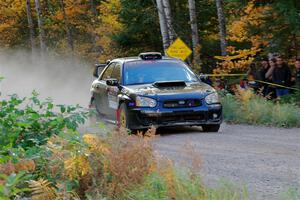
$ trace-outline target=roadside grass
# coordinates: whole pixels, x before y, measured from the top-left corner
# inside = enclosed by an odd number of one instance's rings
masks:
[[[127,130],[117,130],[106,135],[84,134],[77,133],[76,129],[87,117],[88,113],[81,111],[79,107],[55,105],[49,100],[44,102],[39,100],[36,93],[31,98],[21,99],[14,95],[8,100],[0,100],[0,107],[0,196],[0,200],[19,199],[48,200],[55,199],[59,200],[66,199],[77,200],[81,199],[134,200],[159,200],[167,199],[184,200],[188,199],[207,200],[250,200],[247,190],[226,183],[216,188],[208,188],[202,182],[201,178],[197,173],[201,166],[201,159],[193,154],[193,151],[186,147],[187,153],[193,158],[190,162],[191,167],[183,171],[176,170],[173,164],[165,158],[158,159],[150,143],[155,136],[155,129],[150,129],[145,134],[129,135]],[[293,200],[294,192],[286,195]]]
[[[252,90],[245,90],[237,89],[234,95],[227,93],[221,95],[221,99],[223,106],[224,120],[229,123],[236,123],[260,125],[291,128],[294,127],[300,127],[300,108],[294,104],[290,103],[282,103],[270,101],[265,98],[255,94]]]

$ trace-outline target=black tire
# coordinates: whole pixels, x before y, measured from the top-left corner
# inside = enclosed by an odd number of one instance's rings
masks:
[[[216,124],[218,125],[202,125],[202,128],[204,132],[218,132],[220,127],[220,124]]]

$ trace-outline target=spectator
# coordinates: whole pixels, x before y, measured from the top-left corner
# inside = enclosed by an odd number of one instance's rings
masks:
[[[265,75],[265,78],[267,82],[271,83],[273,82],[272,80],[272,76],[273,72],[276,67],[276,58],[273,58],[269,60],[269,66],[270,66],[268,70]],[[268,85],[266,91],[266,96],[268,96],[268,98],[272,99],[276,98],[276,93],[275,89],[272,85]]]
[[[254,81],[258,79],[259,79],[258,73],[256,68],[256,64],[255,63],[251,63],[249,66],[247,73],[247,77],[249,81],[248,80],[248,85],[256,91],[257,90],[259,86],[257,82]]]
[[[266,77],[265,79],[266,74],[270,67],[269,62],[270,61],[266,58],[263,58],[261,61],[261,66],[262,66],[259,72],[259,79],[263,81],[266,81]]]
[[[265,75],[265,79],[268,81],[272,81],[272,76],[273,72],[276,67],[276,62],[277,62],[276,58],[273,58],[269,60],[269,66],[270,66],[268,70]]]
[[[248,68],[247,75],[247,76],[250,81],[252,81],[258,78],[258,75],[256,65],[255,63],[251,63]]]
[[[272,74],[272,79],[275,84],[281,85],[286,87],[290,86],[291,76],[291,71],[288,65],[284,62],[282,57],[280,56],[279,55],[276,59],[276,64],[277,64]],[[282,96],[289,94],[289,90],[287,88],[281,87],[277,86],[279,87],[276,87],[276,95],[279,99]]]
[[[262,81],[266,82],[268,81],[266,77],[266,75],[270,68],[269,61],[267,58],[263,58],[261,61],[261,69],[259,71],[259,80]],[[264,83],[259,83],[261,89],[262,87],[262,89],[261,93],[262,91],[263,96],[266,96],[268,93],[268,84]]]

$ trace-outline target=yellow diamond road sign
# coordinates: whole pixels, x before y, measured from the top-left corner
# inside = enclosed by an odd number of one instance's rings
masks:
[[[177,38],[170,46],[166,51],[166,52],[168,56],[178,58],[184,61],[185,60],[186,60],[188,56],[192,53],[192,50],[179,38]]]

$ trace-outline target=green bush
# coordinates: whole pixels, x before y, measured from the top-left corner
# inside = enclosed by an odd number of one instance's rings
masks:
[[[223,105],[224,111],[224,121],[231,123],[241,123],[259,125],[273,126],[280,127],[288,127],[286,128],[295,127],[300,127],[300,108],[296,105],[292,103],[284,103],[274,102],[266,99],[249,91],[237,91],[237,95],[227,94],[221,94],[221,100]]]
[[[39,100],[37,92],[33,92],[31,98],[20,98],[16,95],[12,95],[8,100],[1,100],[0,103],[0,163],[3,163],[9,160],[16,159],[19,155],[20,157],[33,156],[40,151],[40,146],[46,143],[49,137],[55,134],[58,134],[65,129],[76,130],[79,124],[84,122],[87,116],[87,112],[79,111],[80,107],[76,106],[54,105],[50,99],[43,101]]]

